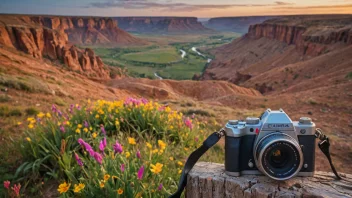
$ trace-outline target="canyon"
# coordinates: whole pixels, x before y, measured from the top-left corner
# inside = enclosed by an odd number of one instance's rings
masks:
[[[196,17],[113,17],[118,23],[120,28],[130,32],[145,33],[202,33],[211,32],[213,31],[205,27],[198,21]]]

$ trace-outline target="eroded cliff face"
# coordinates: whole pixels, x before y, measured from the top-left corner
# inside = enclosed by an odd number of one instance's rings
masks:
[[[276,24],[264,23],[262,24],[250,25],[248,33],[246,36],[253,39],[259,39],[263,37],[276,40],[287,43],[289,45],[296,45],[297,50],[303,55],[316,56],[323,54],[327,49],[330,45],[335,43],[340,42],[347,44],[352,44],[352,28],[348,27],[337,29],[332,29],[328,31],[324,32],[319,32],[320,30],[317,32],[313,32],[306,27],[295,26]]]
[[[197,18],[193,17],[115,17],[114,19],[118,21],[119,27],[127,31],[136,32],[170,32],[168,33],[186,32],[190,33],[194,32],[211,31],[211,30],[204,27],[201,23],[197,21]]]
[[[50,17],[34,16],[29,18],[32,22],[51,29],[56,30],[63,33],[66,33],[70,42],[78,44],[124,44],[141,45],[147,43],[139,38],[134,37],[128,33],[118,27],[117,21],[111,18],[91,17]]]
[[[27,23],[23,24],[9,24],[4,26],[0,26],[0,45],[10,48],[13,48],[24,52],[36,58],[40,59],[44,57],[54,61],[58,60],[62,62],[72,70],[81,72],[83,74],[93,78],[102,78],[104,79],[109,78],[109,71],[105,67],[102,61],[99,57],[95,56],[94,51],[88,48],[84,50],[79,49],[73,45],[68,41],[68,37],[64,32],[55,30],[42,26],[36,26],[31,23]],[[28,22],[28,17],[27,16],[16,20]],[[53,23],[53,27],[57,27],[57,23]]]

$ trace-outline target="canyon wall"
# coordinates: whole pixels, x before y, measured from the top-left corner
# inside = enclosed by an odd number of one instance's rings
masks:
[[[119,27],[127,31],[133,32],[146,33],[158,32],[169,33],[183,33],[185,32],[190,33],[194,32],[197,33],[207,31],[212,31],[201,24],[203,23],[198,22],[197,18],[193,17],[114,17],[114,19],[118,21]]]
[[[29,19],[34,23],[55,30],[66,33],[70,42],[77,44],[85,44],[89,45],[94,44],[112,44],[135,45],[142,45],[147,43],[142,40],[131,35],[118,27],[118,23],[111,18],[95,17],[53,17],[33,16]]]

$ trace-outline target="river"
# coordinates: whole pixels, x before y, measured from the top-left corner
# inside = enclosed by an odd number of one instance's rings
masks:
[[[160,80],[163,80],[163,78],[159,76],[158,75],[155,71],[154,76],[156,77]]]
[[[182,53],[181,56],[183,60],[186,55],[186,52],[184,50],[180,49],[180,52]]]
[[[198,51],[197,52],[197,48],[196,47],[192,47],[192,51],[196,52],[199,56],[201,56],[205,58],[207,58],[206,56]],[[209,63],[213,60],[208,58],[207,60],[207,63]]]

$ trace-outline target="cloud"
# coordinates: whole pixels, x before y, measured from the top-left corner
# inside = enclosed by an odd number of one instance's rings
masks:
[[[284,5],[294,5],[294,3],[285,2],[281,1],[275,1],[274,3],[277,5],[281,5],[279,6]]]

